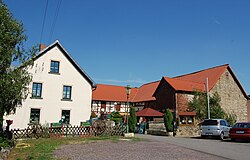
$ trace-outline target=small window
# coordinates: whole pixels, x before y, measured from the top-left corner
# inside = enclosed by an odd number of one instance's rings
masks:
[[[32,97],[41,97],[42,91],[42,83],[35,83],[34,81],[32,88]]]
[[[40,121],[40,109],[33,109],[32,107],[30,115],[30,123],[39,123]]]
[[[61,118],[63,123],[68,124],[70,124],[70,110],[62,110],[62,114]]]
[[[72,86],[63,86],[63,99],[66,100],[71,100],[71,98]]]
[[[194,125],[194,123],[195,117],[193,116],[179,116],[179,124],[182,125]]]
[[[59,73],[59,69],[60,63],[59,61],[51,61],[50,69],[50,73]]]

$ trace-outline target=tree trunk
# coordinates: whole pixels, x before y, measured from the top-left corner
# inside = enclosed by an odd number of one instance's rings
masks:
[[[0,113],[0,128],[3,128],[3,117],[4,115],[1,111]]]

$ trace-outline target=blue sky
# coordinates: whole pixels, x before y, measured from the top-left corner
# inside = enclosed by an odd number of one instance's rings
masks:
[[[244,0],[153,0],[74,0],[70,1],[66,0],[62,0],[55,23],[54,21],[59,0],[48,0],[47,14],[42,39],[42,43],[48,45],[58,39],[66,49],[95,82],[99,83],[119,85],[129,85],[138,87],[144,83],[160,80],[162,76],[167,76],[172,77],[228,63],[231,67],[247,93],[250,95],[250,0]],[[44,14],[46,4],[46,0],[4,0],[10,9],[16,19],[22,21],[28,37],[27,47],[40,43],[41,34]],[[54,31],[52,28],[54,22]]]

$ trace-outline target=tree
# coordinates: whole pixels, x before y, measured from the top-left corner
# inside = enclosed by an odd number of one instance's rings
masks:
[[[167,132],[173,132],[173,116],[168,107],[164,115],[164,124],[166,128]]]
[[[128,119],[129,131],[133,133],[134,133],[136,128],[136,123],[137,119],[136,116],[135,109],[136,108],[132,107],[130,109],[130,115]]]
[[[26,35],[24,35],[24,31],[23,24],[15,19],[12,14],[4,3],[0,0],[0,87],[1,91],[0,98],[0,127],[2,127],[3,117],[4,114],[10,114],[11,112],[15,112],[16,107],[21,106],[23,100],[27,97],[28,91],[28,86],[31,81],[31,76],[27,70],[30,65],[32,65],[32,61],[31,57],[36,53],[37,49],[33,46],[31,50],[26,51],[24,47],[24,43],[27,39]],[[16,68],[12,67],[13,64],[20,65],[22,66]]]
[[[208,117],[207,104],[207,100],[206,93],[202,92],[195,91],[193,100],[189,102],[188,106],[190,111],[194,111],[196,112],[196,116],[197,120],[202,121],[200,120],[204,120],[203,119]],[[220,102],[221,104],[221,99],[218,93],[216,92],[211,96],[210,97],[210,117],[213,118],[225,118],[226,114],[224,110],[221,107]]]
[[[196,113],[196,117],[198,120],[202,120],[203,119],[207,116],[207,112],[206,107],[207,109],[207,103],[206,94],[202,92],[196,91],[193,92],[194,95],[193,100],[188,103],[189,109],[191,111],[195,111]]]

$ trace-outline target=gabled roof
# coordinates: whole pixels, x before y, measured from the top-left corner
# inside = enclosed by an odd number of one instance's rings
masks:
[[[234,73],[228,63],[224,65],[214,67],[199,71],[188,74],[183,75],[175,77],[173,78],[179,80],[183,80],[192,82],[201,83],[205,84],[206,80],[207,77],[208,79],[209,87],[209,91],[213,88],[220,78],[223,73],[227,70],[229,71],[237,84],[241,90],[244,96],[248,99],[250,99],[249,98],[247,94],[242,86]]]
[[[162,117],[164,114],[151,108],[146,108],[142,110],[141,110],[137,112],[136,111],[136,116],[141,117]]]
[[[189,91],[191,92],[195,90],[204,91],[205,87],[204,88],[204,84],[195,82],[181,80],[167,77],[163,77],[163,79],[171,85],[174,90],[179,91]]]
[[[96,88],[94,87],[96,86],[94,82],[88,75],[72,57],[64,48],[57,39],[56,41],[47,47],[43,49],[43,50],[39,52],[39,54],[34,57],[34,61],[35,60],[47,53],[48,51],[57,46],[61,51],[63,54],[71,63],[82,76],[91,84],[92,88]]]
[[[138,90],[138,91],[133,100],[133,102],[142,102],[155,100],[155,96],[154,98],[153,95],[160,82],[161,81],[155,81],[157,82],[153,82],[142,85]]]
[[[125,102],[127,101],[127,97],[126,90],[125,86],[105,85],[107,84],[97,84],[96,90],[93,91],[92,96],[92,100],[106,101],[119,102]],[[129,96],[129,102],[130,100],[131,102],[135,95],[138,90],[138,88],[131,88],[131,92]]]
[[[226,64],[224,65],[215,67],[211,68],[210,68],[196,72],[179,76],[175,77],[174,78],[174,79],[188,81],[192,82],[201,83],[205,84],[206,80],[207,77],[209,81],[209,90],[211,90],[218,81],[221,76],[229,66],[230,65]]]

